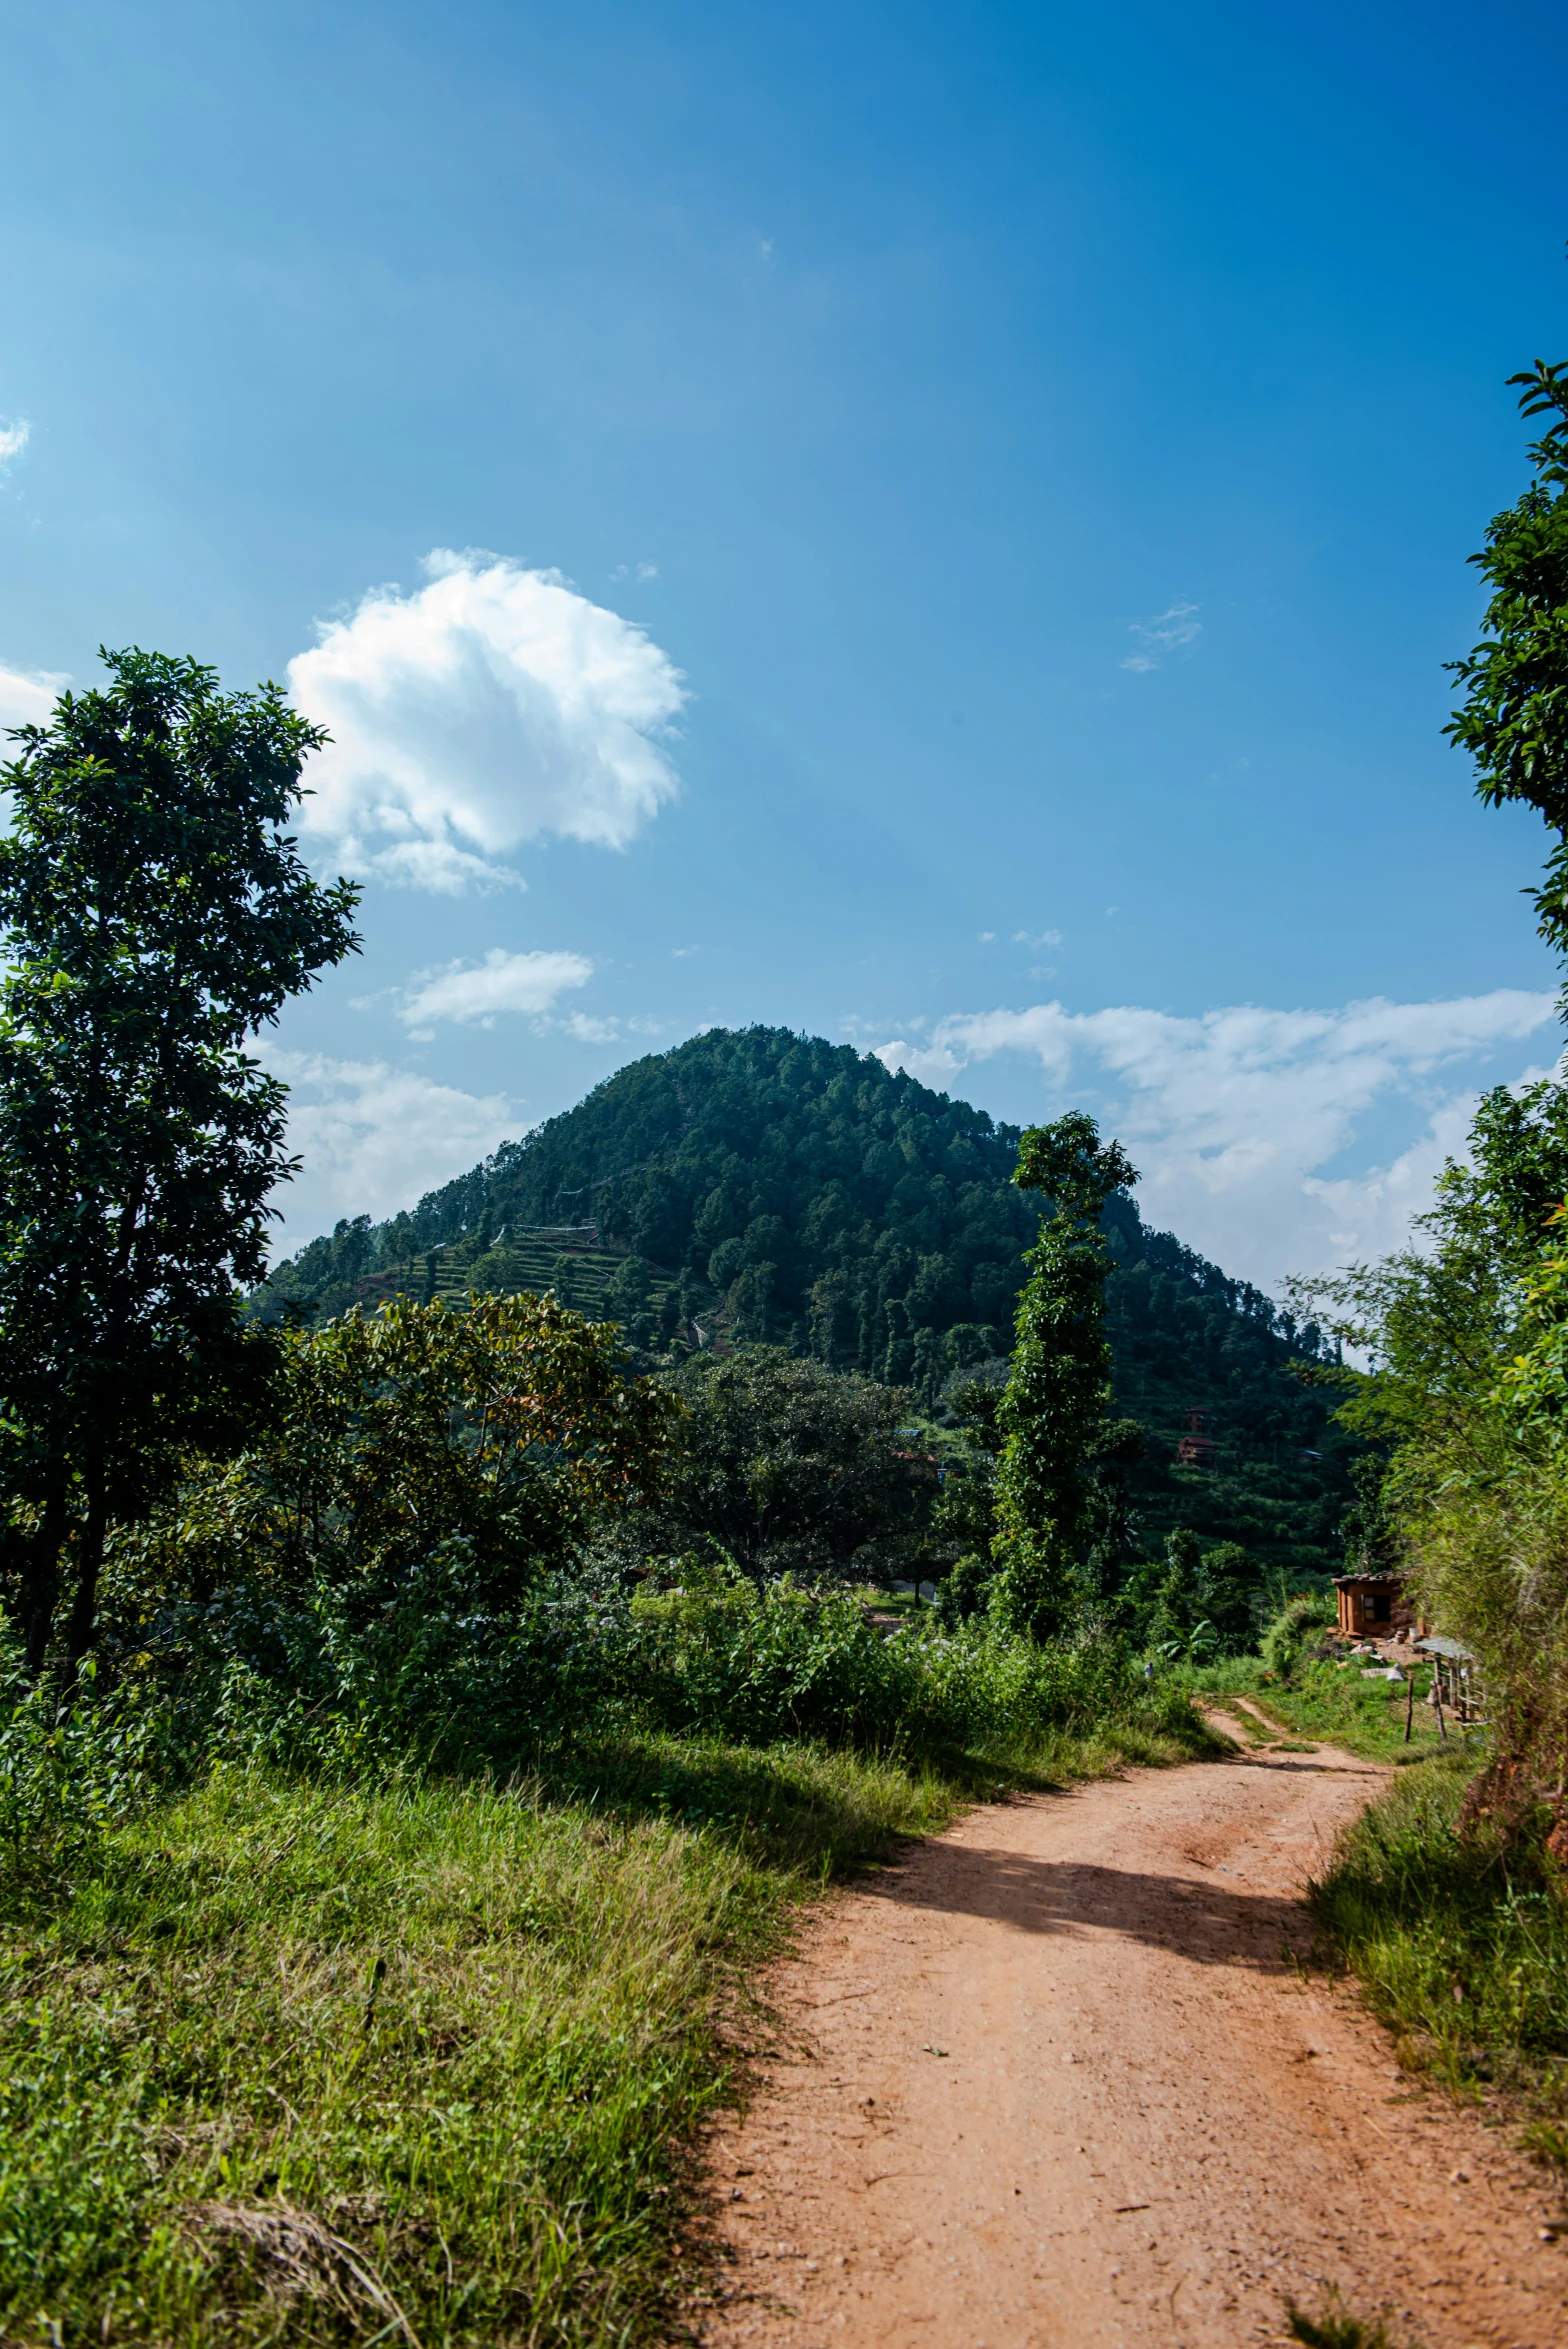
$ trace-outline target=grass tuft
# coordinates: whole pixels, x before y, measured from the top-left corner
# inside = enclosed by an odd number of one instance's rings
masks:
[[[1354,2316],[1345,2310],[1337,2295],[1332,2294],[1316,2317],[1309,2315],[1293,2302],[1287,2303],[1287,2325],[1292,2338],[1304,2344],[1306,2349],[1395,2349],[1387,2315],[1382,2315],[1370,2321]]]

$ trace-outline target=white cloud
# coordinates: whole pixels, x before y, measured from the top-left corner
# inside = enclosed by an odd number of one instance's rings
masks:
[[[1129,623],[1129,630],[1141,648],[1126,656],[1119,665],[1127,670],[1143,674],[1159,666],[1159,655],[1194,644],[1201,633],[1202,623],[1197,617],[1199,606],[1178,601],[1150,621]]]
[[[57,698],[70,681],[65,673],[33,673],[15,670],[0,664],[0,766],[10,763],[20,746],[6,739],[8,731],[29,724],[47,724]],[[13,804],[10,792],[0,791],[0,828],[7,828],[13,819]]]
[[[290,1085],[289,1147],[305,1161],[300,1174],[274,1195],[285,1219],[273,1248],[274,1257],[331,1228],[340,1217],[367,1213],[378,1220],[414,1204],[423,1193],[463,1172],[525,1126],[517,1105],[503,1095],[475,1096],[380,1062],[356,1062],[276,1049],[265,1052],[268,1066]]]
[[[349,618],[321,625],[318,644],[289,663],[290,688],[301,712],[330,729],[334,741],[309,762],[302,828],[331,843],[342,862],[391,882],[447,893],[520,882],[507,853],[545,834],[622,849],[678,790],[678,778],[662,745],[686,698],[681,674],[642,629],[579,595],[556,571],[532,570],[493,555],[437,550],[423,561],[428,583],[410,594],[391,586],[370,591]]]
[[[65,673],[25,672],[0,665],[0,732],[32,723],[46,724],[51,715],[57,698],[70,681]],[[10,748],[0,741],[0,760],[11,756]]]
[[[1020,929],[1013,934],[1012,943],[1051,947],[1060,946],[1063,942],[1063,935],[1058,929],[1048,929],[1035,933]]]
[[[0,470],[9,465],[26,447],[30,438],[30,423],[23,418],[9,424],[0,424]]]
[[[1143,1174],[1139,1195],[1145,1214],[1239,1275],[1272,1287],[1288,1272],[1310,1273],[1400,1244],[1412,1214],[1430,1202],[1432,1178],[1462,1140],[1478,1081],[1497,1082],[1497,1070],[1478,1066],[1504,1047],[1541,1035],[1553,1018],[1554,998],[1516,989],[1444,1002],[1402,1004],[1376,999],[1325,1012],[1232,1007],[1189,1019],[1131,1006],[1073,1015],[1057,1003],[942,1019],[922,1047],[900,1039],[878,1049],[883,1061],[947,1090],[970,1063],[1006,1053],[1025,1053],[1043,1068],[1051,1094],[1084,1102],[1130,1149]],[[1409,1142],[1388,1160],[1347,1175],[1333,1161],[1353,1149],[1365,1117],[1402,1103]]]
[[[406,1024],[425,1026],[438,1020],[489,1025],[502,1012],[538,1014],[549,1010],[562,992],[583,986],[594,972],[589,960],[571,952],[537,951],[513,953],[493,948],[480,963],[454,962],[443,969],[418,973],[399,1007],[399,1016]]]

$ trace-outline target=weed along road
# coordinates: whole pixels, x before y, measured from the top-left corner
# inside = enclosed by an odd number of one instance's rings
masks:
[[[719,2303],[704,2320],[709,2349],[905,2349],[1219,2349],[1286,2338],[1286,2301],[1318,2312],[1332,2288],[1363,2318],[1390,2309],[1395,2337],[1432,2349],[1560,2349],[1568,2339],[1568,2241],[1552,2237],[1557,2205],[1543,2174],[1511,2151],[1507,2133],[1398,2072],[1389,2041],[1345,1988],[1301,1967],[1314,1938],[1300,1888],[1382,1771],[1323,1745],[1149,1772],[985,1808],[823,1906],[773,1987],[779,2020],[747,2118],[718,2130],[709,2146],[723,2249]]]

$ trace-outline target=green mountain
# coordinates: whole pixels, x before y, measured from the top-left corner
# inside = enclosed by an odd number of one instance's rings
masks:
[[[954,1383],[1006,1355],[1023,1253],[1037,1230],[1040,1202],[1010,1185],[1019,1132],[848,1047],[763,1027],[709,1033],[619,1070],[579,1104],[387,1222],[347,1221],[275,1270],[270,1294],[325,1314],[397,1294],[452,1296],[550,1286],[579,1309],[615,1316],[650,1362],[693,1345],[759,1338],[913,1389],[939,1423]],[[1134,1493],[1146,1546],[1176,1524],[1245,1544],[1261,1564],[1322,1573],[1335,1565],[1354,1443],[1331,1421],[1332,1391],[1313,1379],[1327,1359],[1314,1329],[1300,1329],[1264,1295],[1143,1222],[1131,1198],[1115,1198],[1105,1223],[1117,1268],[1107,1291],[1118,1403],[1149,1431]]]

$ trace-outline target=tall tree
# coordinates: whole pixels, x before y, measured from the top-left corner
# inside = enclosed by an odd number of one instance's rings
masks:
[[[270,1190],[298,1164],[283,1153],[286,1089],[244,1050],[289,997],[356,948],[353,884],[315,882],[286,830],[300,799],[302,761],[326,737],[290,710],[276,687],[224,696],[210,668],[133,649],[106,655],[107,687],[59,701],[49,724],[18,730],[19,756],[0,772],[15,818],[0,850],[0,1467],[29,1662],[40,1669],[52,1633],[68,1546],[75,1582],[64,1645],[72,1669],[91,1644],[106,1526],[148,1508],[188,1442],[220,1439],[225,1415],[249,1411],[269,1340],[243,1324],[239,1291],[264,1276]]]
[[[1568,954],[1568,363],[1541,362],[1512,378],[1524,416],[1551,419],[1528,453],[1535,477],[1519,501],[1491,520],[1482,551],[1471,558],[1491,587],[1483,640],[1465,660],[1451,664],[1465,688],[1465,699],[1446,732],[1476,759],[1478,793],[1490,803],[1521,802],[1536,807],[1556,836],[1543,887],[1533,892],[1540,934],[1561,954]]]
[[[675,1377],[673,1387],[688,1409],[683,1460],[669,1504],[647,1529],[648,1547],[673,1552],[716,1545],[759,1582],[792,1571],[816,1581],[896,1565],[919,1538],[937,1489],[935,1467],[898,1427],[909,1397],[874,1382],[758,1342],[725,1355],[694,1354]]]
[[[1100,1224],[1109,1197],[1137,1181],[1136,1172],[1116,1142],[1102,1143],[1094,1120],[1078,1112],[1023,1135],[1014,1183],[1046,1194],[1054,1208],[1028,1258],[1029,1277],[1018,1306],[1012,1371],[998,1414],[1004,1438],[997,1481],[996,1573],[991,1608],[1011,1630],[1043,1640],[1061,1633],[1073,1612],[1075,1569],[1086,1526],[1091,1461],[1111,1400],[1111,1355],[1105,1327],[1105,1281],[1113,1263]]]

